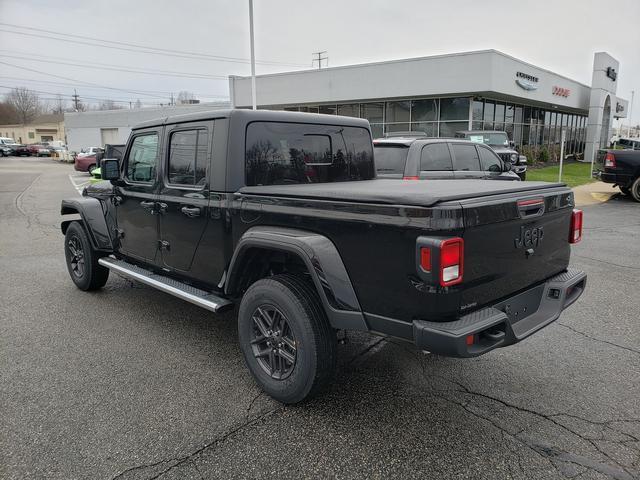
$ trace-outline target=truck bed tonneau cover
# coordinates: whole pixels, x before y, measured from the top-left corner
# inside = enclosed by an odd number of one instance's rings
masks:
[[[524,197],[529,192],[562,187],[566,184],[543,182],[518,182],[490,180],[430,180],[426,181],[381,179],[376,180],[341,182],[286,185],[256,186],[244,187],[238,191],[242,194],[305,198],[323,200],[420,206],[429,207],[441,202],[512,193],[521,193]]]

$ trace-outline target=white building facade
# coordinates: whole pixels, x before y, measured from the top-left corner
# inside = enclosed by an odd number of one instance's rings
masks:
[[[614,118],[625,118],[629,102],[616,96],[618,62],[606,53],[596,53],[594,63],[592,87],[494,50],[472,52],[258,76],[256,80],[257,102],[259,108],[294,110],[361,117],[370,120],[374,137],[396,131],[419,131],[431,136],[452,137],[456,131],[474,129],[505,130],[517,145],[554,148],[560,144],[561,132],[565,131],[565,153],[583,156],[588,162],[597,149],[608,143],[608,129]],[[251,107],[251,78],[231,76],[229,80],[232,107],[243,108]]]
[[[123,109],[103,111],[93,111],[65,113],[64,118],[67,143],[69,151],[78,151],[86,147],[101,147],[107,144],[125,144],[133,127],[142,122],[168,116],[211,110],[229,108],[230,102],[208,103],[171,106],[152,108]]]

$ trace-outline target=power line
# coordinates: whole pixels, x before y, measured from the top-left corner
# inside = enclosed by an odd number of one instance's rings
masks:
[[[73,99],[77,96],[77,91],[74,87],[74,94],[68,94],[57,92],[46,91],[35,89],[28,88],[31,91],[39,94],[52,95],[57,95],[64,98]],[[127,99],[120,99],[116,98],[106,97],[87,96],[83,95],[83,98],[88,99],[100,101],[108,100],[120,103],[128,103],[137,100],[133,98]],[[10,86],[0,85],[0,88],[11,90],[15,88]]]
[[[118,88],[114,87],[109,87],[102,85],[75,79],[38,70],[13,64],[6,62],[0,61],[0,64],[7,65],[15,68],[53,77],[71,81],[80,84],[118,91],[157,98],[163,99],[166,97],[155,95],[149,94],[142,91],[138,91]]]
[[[4,76],[0,75],[0,79],[13,80],[23,82],[29,82],[47,85],[77,87],[78,83],[56,82],[44,80],[38,80],[18,77]],[[194,93],[197,97],[212,98],[228,99],[228,96],[208,93]],[[144,90],[139,90],[137,93],[159,94],[167,96],[171,95],[172,92],[166,91]],[[103,90],[113,88],[111,87],[87,87],[90,89],[98,89]]]
[[[191,73],[183,73],[174,71],[170,71],[147,69],[142,69],[136,70],[128,68],[122,68],[115,66],[106,66],[110,64],[104,64],[105,66],[100,66],[88,64],[75,63],[33,58],[26,58],[19,56],[3,54],[0,54],[0,57],[22,60],[27,60],[31,61],[63,65],[94,69],[104,70],[125,72],[149,75],[173,76],[174,77],[201,79],[218,79],[227,80],[229,77],[218,75],[210,75]]]
[[[55,31],[0,22],[3,26],[52,34],[58,36],[56,37],[31,33],[5,30],[0,30],[7,33],[51,39],[65,42],[81,44],[128,51],[137,51],[143,53],[150,53],[180,57],[213,61],[219,61],[250,64],[248,59],[237,57],[232,57],[161,48],[119,41],[101,39],[99,38],[73,34],[61,33]],[[256,63],[267,65],[276,65],[305,67],[309,65],[306,65],[272,61],[257,61]],[[64,37],[75,38],[97,42],[101,42],[105,44],[91,43],[63,38],[58,37]]]

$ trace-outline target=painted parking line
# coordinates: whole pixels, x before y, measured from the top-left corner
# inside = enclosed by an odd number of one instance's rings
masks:
[[[82,190],[90,183],[90,176],[83,174],[69,174],[69,179],[73,186],[80,195],[82,194]]]

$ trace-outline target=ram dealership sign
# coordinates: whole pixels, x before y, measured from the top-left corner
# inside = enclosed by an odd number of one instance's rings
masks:
[[[556,86],[553,86],[552,92],[554,96],[555,95],[563,97],[568,97],[570,94],[570,89]]]
[[[533,76],[522,72],[516,72],[516,83],[522,88],[529,91],[537,89],[539,80],[538,77]]]

